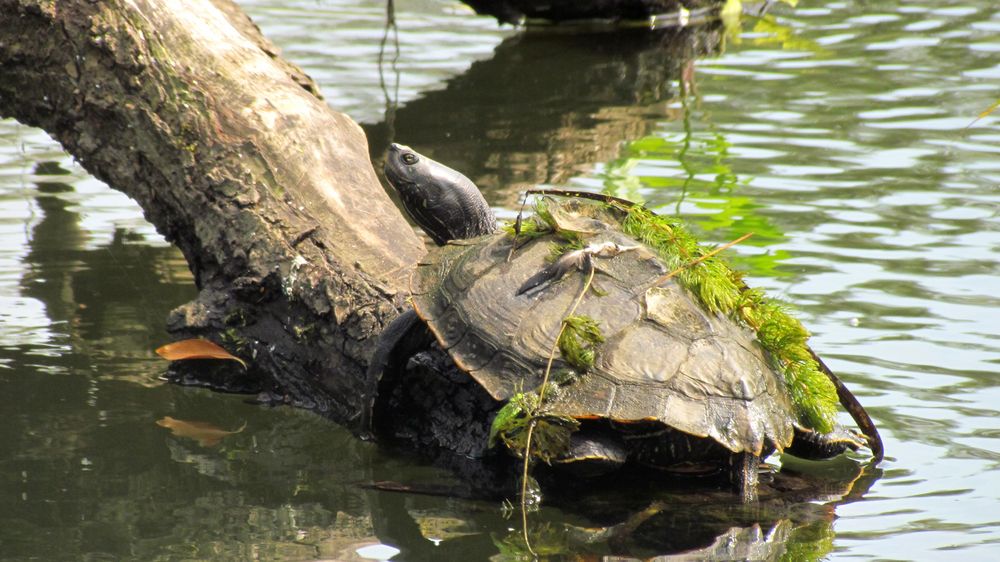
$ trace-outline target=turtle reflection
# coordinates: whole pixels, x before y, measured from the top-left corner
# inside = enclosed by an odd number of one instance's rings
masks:
[[[718,491],[666,490],[639,479],[618,479],[630,484],[583,495],[579,489],[548,496],[548,506],[528,515],[527,534],[520,526],[520,517],[515,514],[508,522],[498,504],[475,501],[445,502],[427,495],[389,491],[372,492],[369,496],[375,533],[381,542],[401,549],[400,560],[462,559],[491,552],[494,560],[531,559],[531,555],[589,559],[600,556],[665,560],[770,560],[775,559],[816,560],[831,552],[836,506],[863,497],[880,472],[844,457],[833,463],[824,463],[821,475],[817,463],[800,461],[761,483],[759,504],[749,506],[733,502],[731,495]]]

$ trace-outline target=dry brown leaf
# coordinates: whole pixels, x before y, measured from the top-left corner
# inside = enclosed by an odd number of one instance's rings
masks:
[[[224,437],[241,432],[246,426],[245,422],[240,428],[233,431],[224,430],[208,422],[178,420],[169,416],[167,416],[155,422],[160,426],[169,429],[174,436],[196,440],[201,447],[213,447],[218,445]]]
[[[163,346],[155,350],[158,355],[165,359],[172,361],[192,359],[217,359],[238,361],[246,370],[247,366],[243,360],[233,355],[218,345],[208,340],[196,338],[174,342]]]

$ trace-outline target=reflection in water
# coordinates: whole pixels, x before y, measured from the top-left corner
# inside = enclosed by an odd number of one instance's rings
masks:
[[[649,206],[687,219],[702,237],[709,235],[715,240],[738,240],[751,235],[739,244],[767,249],[787,239],[779,224],[759,212],[764,207],[744,192],[747,182],[740,179],[729,163],[729,143],[722,132],[716,131],[696,135],[690,125],[689,102],[684,100],[682,122],[684,126],[681,133],[650,135],[625,144],[620,157],[609,162],[594,177],[601,179],[604,193],[644,202]],[[776,277],[788,275],[777,266],[791,255],[787,250],[777,249],[736,257],[737,268],[757,276]],[[677,168],[677,174],[665,174],[654,166],[660,162]]]
[[[778,559],[784,555],[793,560],[817,560],[832,551],[834,508],[862,497],[881,472],[862,468],[847,458],[828,464],[795,460],[765,486],[761,503],[748,506],[735,502],[727,491],[693,493],[689,491],[664,489],[661,484],[645,483],[640,479],[606,490],[555,496],[551,504],[530,515],[527,536],[514,521],[517,517],[478,502],[443,504],[432,496],[397,493],[371,494],[370,499],[375,534],[381,542],[402,549],[401,560],[485,559],[495,548],[501,560],[531,559],[531,555],[620,556],[646,557],[679,555],[685,559]]]
[[[396,110],[386,122],[365,126],[376,169],[390,142],[400,141],[464,173],[482,189],[492,204],[514,207],[519,189],[547,183],[564,183],[593,164],[617,156],[621,140],[647,135],[658,119],[672,115],[668,105],[676,96],[673,85],[694,59],[717,51],[724,33],[720,23],[708,26],[680,29],[597,31],[578,29],[562,32],[554,30],[529,30],[505,40],[490,59],[474,63],[467,72],[450,80],[444,89],[430,92]]]
[[[399,36],[395,12],[395,0],[388,0],[386,4],[385,26],[383,35],[380,43],[377,64],[380,85],[385,101],[384,123],[390,143],[395,136],[395,113],[398,105],[399,95],[400,73],[397,65],[400,55],[400,49]],[[391,73],[394,79],[391,91],[387,85],[386,78],[386,73]],[[390,33],[392,37],[392,53],[386,53]],[[391,57],[386,65],[387,54]]]
[[[60,326],[60,330],[76,351],[89,360],[100,376],[127,376],[117,364],[127,357],[149,360],[149,352],[156,344],[147,327],[163,322],[170,308],[192,294],[186,263],[175,249],[162,247],[154,248],[142,243],[143,238],[122,229],[115,229],[110,243],[89,249],[89,234],[81,228],[81,216],[71,207],[72,186],[61,182],[41,181],[36,183],[37,193],[35,201],[42,214],[31,231],[27,253],[23,257],[25,273],[20,282],[23,296],[35,299],[44,304],[49,321]],[[50,175],[54,170],[41,168],[35,174]],[[154,302],[146,302],[149,294],[159,295]],[[148,380],[137,378],[136,383],[153,384]],[[106,357],[114,358],[109,365],[102,361]]]
[[[80,215],[69,201],[74,192],[66,183],[48,182],[35,187],[40,216],[30,234],[21,291],[43,302],[60,333],[74,343],[63,360],[72,378],[44,376],[32,366],[31,349],[4,350],[22,374],[15,379],[1,379],[8,395],[24,397],[0,432],[0,439],[17,455],[0,459],[3,488],[21,495],[5,498],[0,534],[8,556],[94,555],[116,558],[170,556],[219,559],[277,558],[358,560],[375,545],[394,546],[403,560],[480,559],[521,552],[521,531],[505,532],[511,525],[497,501],[461,500],[364,489],[358,485],[403,477],[425,486],[439,481],[446,490],[464,486],[449,474],[404,457],[393,457],[306,412],[261,409],[228,397],[168,386],[147,387],[137,393],[135,382],[148,384],[163,368],[150,357],[170,305],[189,299],[190,279],[177,273],[175,251],[131,242],[128,232],[116,229],[111,243],[88,249]],[[706,494],[638,488],[603,497],[572,495],[530,516],[529,536],[538,552],[661,554],[697,550],[697,557],[711,553],[775,552],[798,545],[826,552],[811,536],[829,537],[829,507],[815,509],[797,499],[825,499],[838,491],[821,490],[787,471],[779,500],[767,509],[746,510],[727,491]],[[848,471],[840,480],[847,486],[856,473]],[[182,429],[171,437],[159,425]],[[29,416],[32,411],[45,412],[44,420]]]

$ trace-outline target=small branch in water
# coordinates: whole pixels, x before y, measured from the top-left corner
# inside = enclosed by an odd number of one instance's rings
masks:
[[[963,131],[969,129],[979,121],[988,116],[1000,107],[1000,99],[992,104],[985,110],[979,114],[976,118],[963,128]]]

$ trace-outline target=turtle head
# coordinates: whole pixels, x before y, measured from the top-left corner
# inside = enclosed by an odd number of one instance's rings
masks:
[[[391,185],[398,191],[406,189],[417,189],[421,179],[427,177],[429,165],[432,160],[427,159],[407,146],[395,143],[391,143],[384,167],[384,171]]]
[[[406,146],[394,143],[390,147],[385,161],[384,172],[389,182],[398,193],[407,212],[439,246],[451,240],[464,239],[491,233],[497,229],[495,216],[481,193],[474,183],[459,172],[422,155]]]

